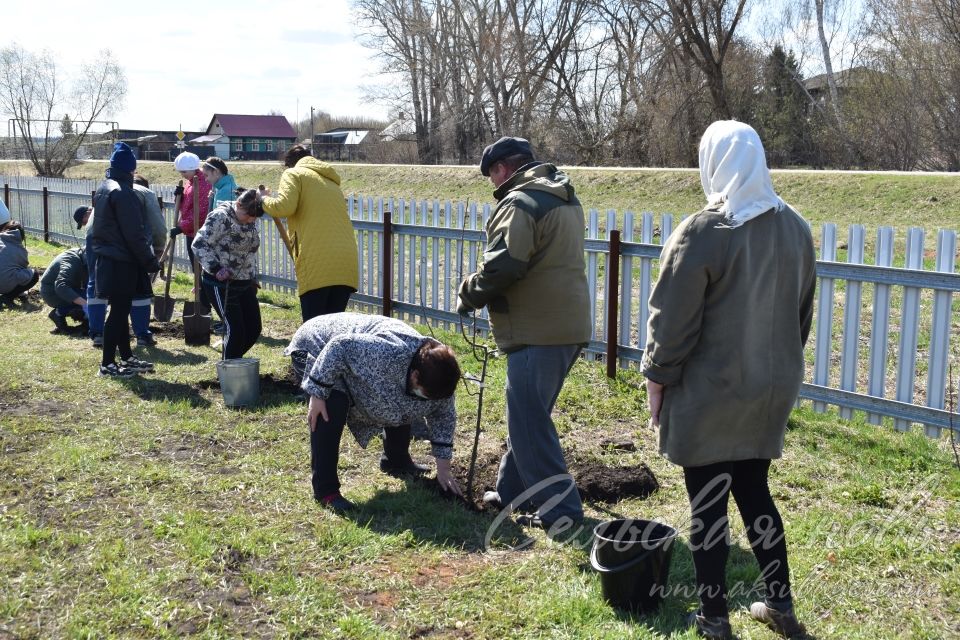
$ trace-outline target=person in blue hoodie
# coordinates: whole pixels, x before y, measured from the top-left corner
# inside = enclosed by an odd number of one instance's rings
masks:
[[[211,185],[209,211],[212,211],[223,203],[235,201],[237,185],[233,176],[229,174],[226,163],[220,157],[212,156],[201,163],[201,168],[206,179]]]
[[[160,266],[152,246],[147,218],[141,201],[133,189],[133,173],[136,168],[136,158],[131,148],[119,141],[115,146],[105,178],[95,195],[91,245],[96,256],[95,275],[95,296],[109,300],[110,310],[104,327],[102,360],[99,370],[99,376],[124,377],[153,370],[153,364],[133,356],[129,338],[129,316],[134,299],[153,295],[149,274],[159,271]],[[119,350],[120,362],[114,360]]]

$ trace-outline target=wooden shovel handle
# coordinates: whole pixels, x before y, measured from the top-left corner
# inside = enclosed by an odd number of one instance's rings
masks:
[[[279,234],[291,258],[293,258],[293,249],[285,226],[282,221],[278,218],[271,216],[277,228]]]
[[[199,230],[199,186],[196,174],[191,180],[193,192],[193,226],[194,238]],[[199,259],[194,251],[193,269],[194,273],[195,287],[194,295],[195,299],[196,309],[199,309],[201,292]]]

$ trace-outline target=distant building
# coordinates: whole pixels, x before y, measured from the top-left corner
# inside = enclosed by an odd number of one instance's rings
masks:
[[[398,118],[393,121],[378,134],[381,141],[386,142],[400,141],[407,142],[416,142],[416,123],[411,119],[407,117],[405,113],[401,111],[398,115]]]
[[[100,136],[102,144],[94,138],[89,145],[89,156],[95,158],[108,157],[112,151],[112,142],[117,141],[123,141],[133,148],[137,158],[144,160],[169,160],[181,151],[177,146],[177,130],[153,130],[115,129],[107,134]],[[201,135],[201,132],[185,132],[185,142],[192,137]]]
[[[314,156],[323,160],[350,161],[362,161],[367,159],[366,149],[374,137],[369,130],[342,128],[335,128],[323,133],[315,134],[312,146]]]
[[[861,84],[870,76],[877,72],[861,66],[843,70],[834,73],[838,94],[841,99],[853,88]],[[803,86],[814,101],[821,102],[827,101],[829,97],[828,75],[824,73],[803,80]]]
[[[251,160],[276,160],[291,146],[296,143],[296,132],[284,116],[261,115],[214,114],[206,131],[200,138],[204,141],[200,144],[212,145],[214,149],[218,149],[217,154],[226,159]],[[198,138],[189,142],[197,145]],[[225,153],[228,148],[230,153]]]

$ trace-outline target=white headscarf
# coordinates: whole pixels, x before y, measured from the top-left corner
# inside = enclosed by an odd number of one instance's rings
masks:
[[[729,222],[729,227],[738,227],[772,208],[778,210],[786,204],[778,197],[773,188],[762,143],[756,131],[748,125],[737,121],[715,121],[706,130],[699,145],[699,159],[701,182],[709,205],[722,204],[720,210]]]

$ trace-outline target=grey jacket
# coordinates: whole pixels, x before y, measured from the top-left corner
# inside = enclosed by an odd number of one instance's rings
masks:
[[[34,270],[28,266],[28,253],[23,241],[21,229],[8,229],[0,233],[0,294],[8,293],[18,286],[26,285],[33,278]]]
[[[151,238],[153,248],[156,253],[162,252],[166,244],[168,237],[168,228],[161,209],[157,195],[150,189],[141,185],[134,183],[133,188],[136,194],[140,199],[143,205],[149,227],[147,228],[148,234]]]
[[[361,446],[366,447],[370,439],[386,428],[409,424],[414,437],[431,441],[433,456],[439,459],[451,459],[456,418],[454,397],[440,400],[423,399],[410,393],[408,386],[409,369],[413,356],[427,338],[400,320],[372,315],[353,313],[339,313],[315,317],[299,327],[284,354],[306,359],[302,389],[310,395],[325,399],[336,389],[347,394],[351,401],[346,423]]]
[[[458,293],[462,307],[473,309],[488,307],[495,340],[499,348],[507,353],[529,345],[566,345],[587,343],[591,336],[589,296],[584,259],[584,213],[567,176],[552,164],[532,163],[521,168],[495,191],[494,196],[499,202],[486,226],[487,244],[481,268],[462,282]]]
[[[781,457],[787,421],[804,375],[804,346],[811,327],[815,280],[815,252],[808,223],[786,206],[780,212],[769,211],[737,228],[726,227],[722,213],[706,209],[684,220],[666,242],[661,259],[659,278],[651,295],[647,344],[642,367],[647,378],[665,385],[660,421],[660,451],[671,461],[685,467],[757,458],[770,459]]]

